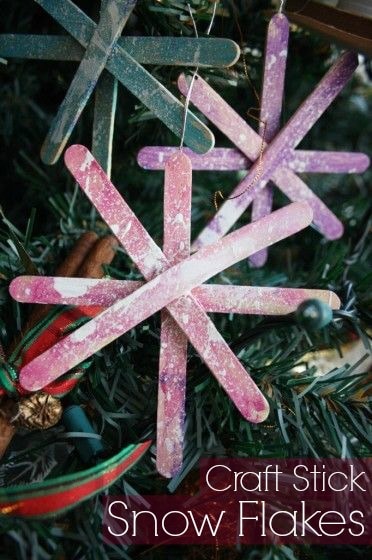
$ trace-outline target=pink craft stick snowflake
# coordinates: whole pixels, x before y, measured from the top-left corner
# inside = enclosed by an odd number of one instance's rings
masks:
[[[342,235],[343,227],[339,220],[295,173],[300,172],[350,173],[363,171],[369,166],[369,159],[365,154],[354,153],[305,151],[295,149],[300,142],[347,83],[357,65],[357,54],[347,52],[339,58],[283,128],[278,132],[282,100],[288,41],[288,21],[283,14],[276,14],[270,21],[267,38],[261,105],[261,122],[258,135],[200,76],[195,79],[190,95],[190,101],[232,141],[238,150],[215,149],[202,156],[186,151],[190,157],[194,169],[232,170],[249,169],[248,174],[233,191],[214,217],[197,238],[192,247],[196,249],[214,241],[229,231],[249,205],[253,201],[252,220],[270,213],[272,206],[272,195],[271,180],[291,200],[308,202],[314,212],[314,225],[329,239],[336,239]],[[138,158],[139,164],[148,169],[161,168],[172,149],[159,147],[141,149]],[[181,74],[178,84],[181,92],[187,96],[191,80]],[[257,267],[266,261],[267,249],[250,258]],[[261,160],[262,136],[265,129],[265,151]]]
[[[308,205],[301,203],[291,204],[252,224],[245,226],[190,256],[190,222],[191,164],[186,155],[180,152],[172,156],[166,164],[165,182],[164,253],[157,246],[87,149],[82,146],[72,146],[65,154],[66,165],[145,277],[146,282],[127,282],[105,279],[100,281],[89,279],[20,277],[12,282],[10,290],[15,299],[28,302],[107,306],[106,310],[21,369],[20,382],[27,389],[36,390],[46,385],[157,311],[162,310],[161,354],[159,372],[158,453],[157,465],[162,475],[173,476],[182,465],[184,402],[184,391],[186,380],[186,347],[188,339],[245,418],[253,422],[263,421],[269,412],[267,402],[245,369],[231,350],[206,314],[206,311],[280,314],[293,311],[302,300],[317,296],[336,308],[340,305],[337,296],[331,292],[320,290],[302,290],[278,288],[256,288],[240,286],[202,285],[212,276],[261,249],[302,229],[311,222],[312,214]]]

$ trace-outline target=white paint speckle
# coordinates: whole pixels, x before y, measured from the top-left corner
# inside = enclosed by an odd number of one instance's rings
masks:
[[[59,293],[63,297],[78,297],[84,295],[87,291],[87,286],[84,280],[73,280],[60,277],[56,277],[54,280],[53,285],[54,290]]]
[[[88,152],[87,152],[83,161],[80,166],[80,170],[81,172],[85,172],[89,167],[94,160],[94,158],[92,154]]]
[[[96,325],[94,321],[89,322],[72,333],[70,336],[71,341],[75,342],[79,342],[82,341],[94,333],[96,329]]]
[[[275,63],[276,63],[277,59],[275,55],[271,53],[268,65],[268,69],[270,70]]]

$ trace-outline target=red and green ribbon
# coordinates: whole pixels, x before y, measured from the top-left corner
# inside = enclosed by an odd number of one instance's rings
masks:
[[[45,481],[0,489],[0,515],[6,516],[30,518],[45,518],[58,516],[107,488],[117,480],[140,459],[152,443],[148,441],[140,444],[131,444],[111,458],[91,468]],[[20,397],[29,393],[18,384],[18,373],[23,366],[55,344],[60,339],[102,311],[100,307],[59,307],[54,309],[32,329],[27,332],[20,343],[7,360],[0,357],[0,396]],[[90,364],[89,360],[80,365],[78,369],[69,372],[53,383],[43,388],[44,392],[57,397],[62,397],[74,388]]]
[[[69,333],[83,324],[102,311],[102,307],[94,306],[87,307],[58,306],[33,328],[29,330],[7,360],[1,358],[0,365],[0,396],[7,394],[13,397],[22,396],[28,393],[18,384],[18,373],[22,367],[47,350]],[[69,372],[55,382],[45,387],[43,391],[56,397],[62,397],[74,388],[91,362],[87,361],[80,365],[78,369]]]
[[[85,470],[37,483],[10,487],[0,490],[0,515],[7,516],[29,518],[46,518],[60,515],[84,501],[103,491],[117,480],[140,459],[151,445],[151,440],[138,444],[132,444],[111,458],[91,468]]]

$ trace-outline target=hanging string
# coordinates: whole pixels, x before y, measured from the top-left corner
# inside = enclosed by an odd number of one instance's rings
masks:
[[[243,35],[235,10],[234,11],[234,18],[239,32],[241,45],[243,66],[245,76],[252,90],[257,101],[258,107],[251,107],[246,111],[247,116],[256,119],[262,126],[262,131],[260,134],[262,139],[259,152],[257,170],[255,175],[249,184],[243,191],[236,195],[231,197],[224,197],[223,192],[220,190],[215,191],[213,195],[213,203],[217,212],[219,207],[218,202],[221,200],[232,200],[240,197],[253,187],[255,185],[262,175],[263,165],[263,154],[265,147],[265,140],[267,123],[252,113],[256,111],[260,111],[260,97],[249,75],[243,47]],[[280,14],[285,4],[285,0],[281,0],[279,8],[279,12]]]
[[[259,154],[258,161],[257,170],[254,177],[244,190],[237,195],[225,198],[221,190],[216,191],[213,196],[213,201],[216,211],[218,211],[218,198],[222,200],[233,200],[240,197],[252,188],[257,182],[261,178],[263,169],[263,155],[265,147],[265,141],[266,129],[267,123],[259,118],[250,113],[255,110],[261,110],[258,108],[250,108],[247,113],[248,115],[257,120],[262,124],[263,124],[263,128],[261,136],[262,138]]]
[[[280,15],[283,11],[286,1],[287,0],[280,0],[280,3],[278,12]]]
[[[184,107],[184,111],[182,127],[182,131],[179,149],[182,150],[184,143],[187,121],[187,117],[193,86],[199,70],[199,66],[196,67],[192,75],[190,84],[186,98]],[[212,29],[215,19],[218,0],[214,0],[213,5],[213,9],[211,19],[208,27],[206,33],[207,37],[209,35]],[[194,30],[195,36],[198,40],[199,36],[195,20],[189,2],[187,5]]]

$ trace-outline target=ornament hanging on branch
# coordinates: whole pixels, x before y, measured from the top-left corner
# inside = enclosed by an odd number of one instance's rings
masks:
[[[182,74],[178,80],[179,90],[220,130],[233,142],[237,149],[214,149],[202,156],[186,150],[194,169],[212,170],[217,171],[249,169],[246,176],[225,200],[220,209],[194,242],[192,248],[196,250],[215,241],[229,231],[247,208],[253,202],[253,220],[270,213],[272,206],[272,184],[276,185],[290,200],[307,202],[313,210],[313,223],[327,239],[336,239],[342,235],[343,229],[342,223],[310,189],[296,173],[306,172],[339,173],[363,172],[369,166],[369,159],[365,154],[357,153],[296,150],[297,146],[344,87],[357,67],[357,54],[345,53],[335,62],[313,91],[292,116],[286,125],[279,130],[287,52],[288,22],[284,14],[277,14],[271,19],[268,29],[261,103],[260,128],[258,135],[199,75],[194,80]],[[147,169],[162,169],[167,157],[177,148],[146,147],[139,152],[138,159],[140,165]],[[266,261],[267,253],[266,249],[251,257],[254,266],[261,266]]]
[[[337,308],[340,304],[337,296],[329,291],[213,285],[204,285],[206,280],[259,250],[291,235],[307,226],[312,220],[312,210],[304,203],[292,204],[230,234],[190,256],[191,163],[188,157],[180,151],[169,158],[165,165],[164,198],[164,252],[157,246],[88,150],[82,146],[72,146],[66,152],[65,159],[67,167],[142,273],[147,282],[135,282],[106,279],[101,280],[75,279],[20,277],[13,281],[9,291],[17,301],[51,304],[100,305],[108,309],[28,364],[21,372],[21,385],[30,390],[35,390],[50,383],[156,312],[162,310],[161,344],[159,378],[157,467],[164,476],[173,476],[182,466],[183,431],[187,340],[191,343],[244,417],[249,421],[258,422],[265,420],[269,411],[267,402],[247,372],[208,317],[206,312],[283,314],[293,312],[301,302],[312,297],[322,299]]]
[[[96,89],[92,152],[110,176],[112,144],[118,80],[175,134],[181,136],[184,111],[182,103],[144,68],[142,64],[227,67],[235,63],[240,54],[239,47],[231,40],[207,38],[147,37],[120,37],[137,0],[102,0],[100,18],[97,25],[70,0],[34,0],[65,29],[71,36],[29,35],[0,35],[0,56],[20,58],[48,60],[80,61],[78,69],[50,129],[41,151],[43,161],[48,164],[54,164],[61,155],[78,120],[94,89]],[[189,110],[184,142],[196,152],[205,152],[213,147],[214,137],[207,127]]]

